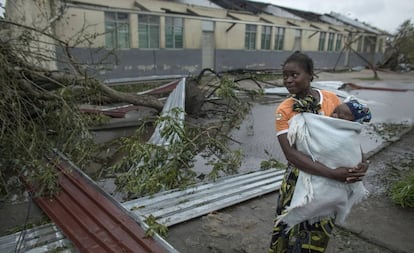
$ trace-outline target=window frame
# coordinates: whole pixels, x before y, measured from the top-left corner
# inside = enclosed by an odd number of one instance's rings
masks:
[[[333,51],[334,47],[334,43],[335,33],[331,32],[329,32],[328,35],[328,42],[327,51]]]
[[[246,24],[245,27],[245,49],[250,50],[255,50],[256,48],[256,43],[257,29],[257,25],[250,24]]]
[[[165,18],[165,48],[172,49],[180,49],[184,48],[184,19],[181,17],[174,17],[168,16],[166,17]]]
[[[140,48],[155,49],[160,48],[160,17],[156,15],[144,14],[138,14],[138,47]],[[154,35],[155,37],[152,36]]]
[[[318,51],[325,51],[326,37],[326,32],[321,31],[320,34],[319,38]]]
[[[262,26],[261,43],[261,49],[264,50],[270,50],[271,48],[271,40],[272,30],[272,26]]]
[[[342,44],[343,34],[337,34],[336,39],[335,51],[340,51],[342,47]]]
[[[129,21],[130,16],[128,13],[120,12],[104,12],[105,37],[105,48],[112,48],[123,49],[130,48],[131,44],[130,37],[130,19]],[[125,17],[121,18],[122,15],[125,15]],[[109,17],[112,16],[114,17]]]
[[[277,50],[284,50],[284,44],[285,32],[285,28],[281,27],[276,27],[275,42],[274,49]]]

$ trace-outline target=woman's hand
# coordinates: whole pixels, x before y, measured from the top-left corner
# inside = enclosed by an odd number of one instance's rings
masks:
[[[364,160],[366,161],[363,161],[357,165],[357,169],[355,171],[359,172],[363,172],[365,173],[368,169],[370,162],[369,160]]]
[[[358,166],[349,168],[350,167],[339,167],[333,170],[332,171],[332,179],[345,183],[354,183],[362,180],[362,176],[364,178],[367,167],[359,168],[359,163]]]

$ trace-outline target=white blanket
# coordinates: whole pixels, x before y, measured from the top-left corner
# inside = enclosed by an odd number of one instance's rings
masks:
[[[362,124],[358,123],[315,114],[309,113],[302,113],[293,117],[289,122],[288,139],[291,145],[295,144],[298,150],[310,156],[314,161],[318,161],[330,168],[345,167],[352,167],[357,165],[362,159],[361,149],[358,136],[362,129]],[[368,193],[361,181],[351,184],[343,183],[323,177],[313,175],[300,171],[295,190],[290,204],[285,213],[277,217],[278,222],[283,221],[290,227],[307,220],[311,223],[330,217],[335,218],[335,223],[342,223],[345,219],[354,204],[362,200]]]

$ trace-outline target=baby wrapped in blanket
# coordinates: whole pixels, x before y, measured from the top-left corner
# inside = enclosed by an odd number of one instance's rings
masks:
[[[294,116],[289,122],[288,139],[291,145],[295,145],[296,149],[311,157],[315,161],[321,162],[328,167],[334,169],[338,167],[353,167],[358,165],[362,159],[362,154],[358,136],[361,133],[363,125],[357,122],[369,121],[371,116],[369,111],[365,112],[358,109],[365,109],[356,101],[349,101],[346,106],[352,112],[354,121],[345,120],[311,113],[301,113]],[[295,190],[290,204],[285,213],[277,217],[278,222],[284,221],[289,227],[291,227],[306,220],[312,223],[328,217],[335,218],[335,223],[342,223],[349,213],[353,205],[363,199],[368,193],[361,181],[349,184],[344,183],[327,178],[309,174],[300,170]],[[342,103],[335,112],[339,115],[341,109],[346,109]]]

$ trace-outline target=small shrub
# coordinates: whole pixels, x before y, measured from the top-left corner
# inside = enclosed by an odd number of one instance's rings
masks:
[[[403,207],[414,207],[414,171],[411,171],[408,176],[399,181],[395,182],[391,188],[391,197],[394,202],[399,205]]]

